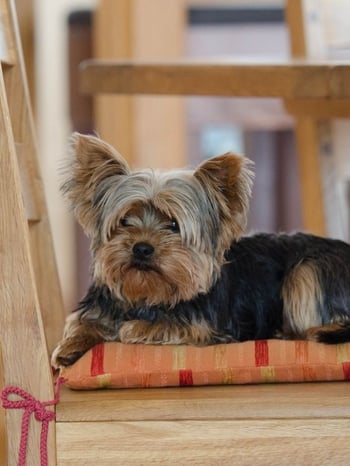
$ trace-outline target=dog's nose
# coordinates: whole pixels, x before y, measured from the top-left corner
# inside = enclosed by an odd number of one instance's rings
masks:
[[[145,242],[134,243],[136,244],[133,247],[133,252],[134,256],[138,259],[144,259],[142,260],[148,259],[151,257],[154,251],[154,247],[150,244]]]

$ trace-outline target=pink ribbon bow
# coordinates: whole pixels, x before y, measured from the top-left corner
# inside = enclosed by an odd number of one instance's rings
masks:
[[[26,462],[29,427],[31,415],[34,413],[35,419],[42,423],[41,429],[40,446],[40,452],[41,466],[48,466],[47,445],[49,422],[55,420],[55,411],[47,410],[46,407],[56,405],[59,401],[59,391],[61,384],[66,380],[61,377],[57,379],[55,386],[55,397],[53,401],[42,402],[36,399],[26,391],[14,386],[9,386],[2,390],[1,394],[2,406],[6,409],[23,409],[24,411],[22,419],[21,434],[18,461],[18,466],[25,466]],[[12,395],[15,395],[21,398],[20,400],[12,400],[8,398]]]

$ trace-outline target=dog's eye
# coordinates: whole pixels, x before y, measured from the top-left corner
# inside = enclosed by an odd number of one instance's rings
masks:
[[[123,217],[122,219],[121,217],[120,224],[123,228],[124,227],[130,226],[130,223],[128,221],[128,217]]]
[[[180,230],[178,223],[175,219],[171,219],[167,226],[167,228],[173,232],[179,232]]]

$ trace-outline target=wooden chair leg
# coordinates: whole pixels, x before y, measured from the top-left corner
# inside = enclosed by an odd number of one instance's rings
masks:
[[[315,120],[311,118],[305,118],[299,117],[296,122],[296,133],[298,153],[298,159],[300,179],[302,204],[303,228],[311,233],[323,236],[326,236],[326,227],[324,203],[324,197],[322,185],[321,168],[321,160],[319,146],[319,141],[318,126]]]

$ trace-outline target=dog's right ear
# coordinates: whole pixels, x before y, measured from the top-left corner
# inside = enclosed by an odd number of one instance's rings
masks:
[[[94,199],[96,194],[97,188],[101,182],[112,176],[116,177],[129,174],[130,170],[128,164],[118,152],[110,145],[95,136],[74,133],[71,138],[72,155],[68,166],[65,171],[65,178],[63,183],[61,189],[65,196],[71,202],[75,215],[87,234],[91,236],[96,229],[97,214],[94,204]]]

